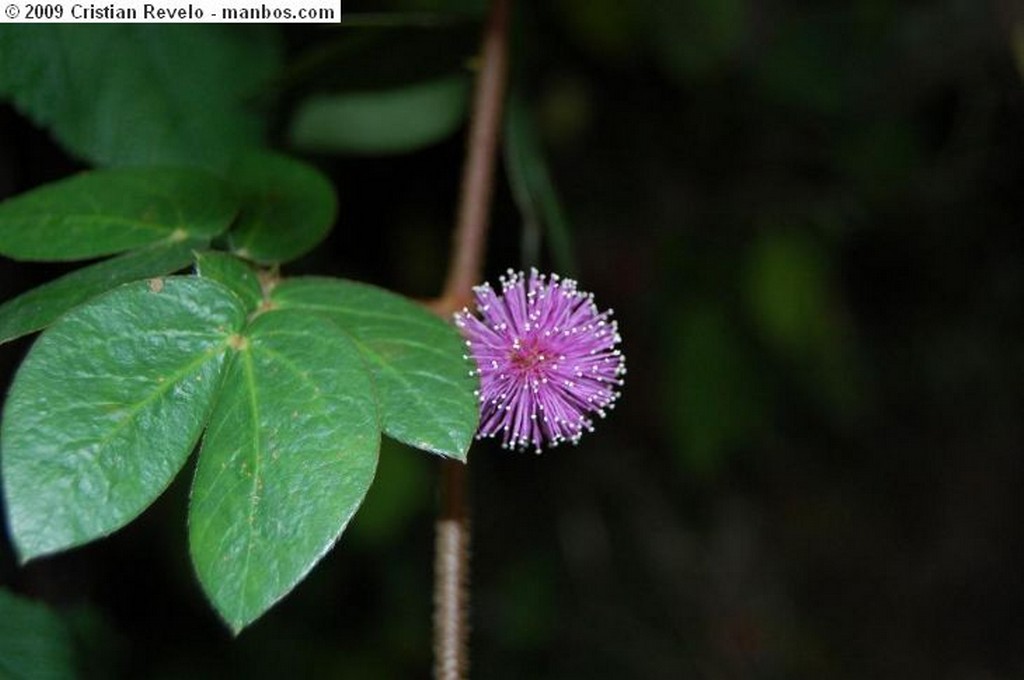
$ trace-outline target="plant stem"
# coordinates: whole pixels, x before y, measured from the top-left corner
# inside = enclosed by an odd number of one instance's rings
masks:
[[[441,507],[435,529],[434,622],[434,676],[440,680],[458,680],[467,676],[468,665],[469,552],[470,528],[467,513],[465,468],[463,464],[446,461],[441,465],[440,498]]]
[[[448,273],[442,295],[430,305],[435,312],[446,318],[472,301],[472,287],[481,280],[494,179],[496,157],[500,135],[507,77],[508,45],[511,0],[493,0],[485,26],[470,120],[470,128]],[[434,676],[440,680],[458,680],[468,675],[469,556],[470,530],[468,518],[467,479],[464,464],[452,461],[442,461],[441,468],[439,515],[436,526],[434,598]]]
[[[470,126],[461,189],[448,272],[442,296],[433,307],[440,313],[451,313],[470,303],[473,286],[481,282],[491,200],[494,182],[495,160],[501,133],[508,65],[507,51],[511,0],[493,0],[485,27],[474,96],[472,104]]]

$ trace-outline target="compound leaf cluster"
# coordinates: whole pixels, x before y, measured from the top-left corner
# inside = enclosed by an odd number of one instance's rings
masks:
[[[197,446],[199,453],[188,515],[190,550],[194,567],[208,598],[233,630],[240,631],[293,589],[338,539],[373,482],[382,433],[436,454],[464,460],[477,422],[475,389],[455,329],[411,301],[370,285],[328,278],[281,279],[272,270],[256,271],[254,261],[275,265],[299,256],[323,239],[333,222],[335,198],[330,185],[315,169],[263,151],[237,162],[238,173],[221,179],[194,168],[98,169],[0,202],[0,255],[27,260],[77,260],[113,255],[0,305],[0,342],[45,328],[19,368],[5,404],[0,435],[0,469],[11,537],[22,561],[75,547],[112,533],[134,519],[165,490]],[[194,274],[174,274],[192,263]]]

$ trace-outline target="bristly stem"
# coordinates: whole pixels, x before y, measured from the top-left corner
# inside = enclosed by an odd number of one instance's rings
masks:
[[[497,153],[501,131],[508,67],[508,42],[511,0],[493,0],[484,29],[470,120],[470,128],[448,273],[442,295],[430,305],[435,312],[446,318],[471,302],[473,288],[482,278]],[[466,470],[462,463],[444,460],[441,465],[439,514],[436,527],[434,598],[434,676],[440,680],[459,680],[468,676],[469,552],[470,537]]]
[[[462,464],[445,461],[441,467],[439,518],[436,523],[434,590],[434,677],[440,680],[459,680],[467,676],[468,664],[469,551],[470,529],[467,513],[465,468]]]

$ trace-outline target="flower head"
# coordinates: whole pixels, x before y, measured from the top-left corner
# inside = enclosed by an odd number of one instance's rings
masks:
[[[626,372],[623,354],[616,347],[621,341],[616,322],[610,319],[613,310],[599,312],[593,301],[593,295],[579,291],[576,282],[553,274],[549,277],[532,270],[528,276],[509,270],[507,277],[501,277],[502,291],[499,295],[487,283],[474,289],[480,319],[465,309],[455,315],[455,322],[462,333],[481,380],[479,394],[481,415],[477,438],[501,436],[504,447],[525,448],[531,445],[539,452],[543,443],[554,446],[566,440],[576,443],[584,431],[593,431],[592,414],[602,417],[613,407]]]

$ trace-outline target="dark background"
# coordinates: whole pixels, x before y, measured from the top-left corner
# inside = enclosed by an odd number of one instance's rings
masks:
[[[481,444],[471,451],[474,526],[472,675],[481,678],[941,678],[976,680],[1024,677],[1024,427],[1024,87],[1024,11],[1011,1],[943,0],[932,2],[747,0],[521,1],[515,36],[515,87],[526,97],[565,209],[579,279],[619,320],[630,373],[618,409],[578,445],[535,456]],[[18,568],[5,538],[0,543],[0,582],[54,606],[72,623],[86,677],[204,678],[429,677],[434,459],[387,443],[376,483],[349,532],[303,584],[235,641],[204,601],[188,562],[184,521],[189,471],[141,519],[107,540]],[[341,201],[338,226],[322,248],[285,270],[365,279],[419,298],[437,294],[445,271],[464,143],[463,130],[413,153],[384,156],[307,156],[333,179]],[[8,196],[83,167],[13,109],[0,108],[0,189]],[[489,277],[524,264],[520,211],[500,173],[488,261]],[[0,294],[8,298],[65,270],[3,261]],[[365,29],[285,28],[289,58]],[[466,10],[472,35],[474,2],[349,3],[345,10]],[[30,338],[3,347],[0,364],[6,380],[30,345]],[[286,90],[270,110],[280,145],[294,94]],[[401,62],[405,38],[371,26]],[[550,246],[538,255],[544,269],[566,256]]]

